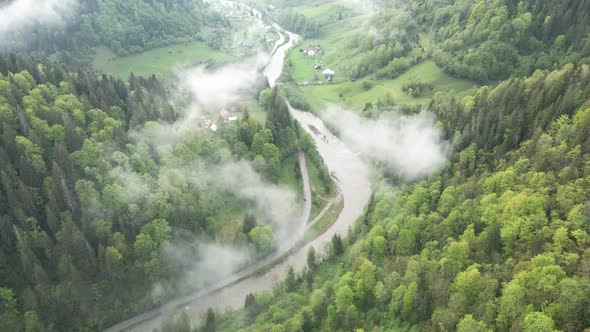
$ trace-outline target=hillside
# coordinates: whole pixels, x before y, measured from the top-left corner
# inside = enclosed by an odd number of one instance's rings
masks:
[[[0,0],[0,331],[48,332],[69,331],[252,332],[388,331],[463,332],[590,332],[590,1],[580,0],[247,0],[243,3],[193,0]]]
[[[590,294],[589,204],[590,190],[590,105],[587,101],[590,94],[589,68],[584,65],[507,82],[493,89],[484,86],[478,92],[459,101],[434,101],[430,108],[444,119],[445,133],[454,134],[454,151],[446,167],[428,179],[394,189],[385,180],[379,187],[365,217],[349,235],[343,246],[339,238],[334,238],[325,259],[319,263],[315,254],[308,256],[308,268],[300,274],[293,274],[279,285],[272,294],[258,294],[246,304],[244,310],[224,317],[218,323],[218,331],[470,331],[580,331],[590,326],[589,298]],[[568,105],[560,102],[569,95],[577,95],[577,99]],[[510,125],[511,119],[521,119],[528,126]],[[499,117],[508,128],[495,128]],[[523,105],[521,116],[516,115],[521,111],[511,105]],[[555,102],[541,102],[541,95]],[[522,128],[522,133],[515,133],[512,128]]]

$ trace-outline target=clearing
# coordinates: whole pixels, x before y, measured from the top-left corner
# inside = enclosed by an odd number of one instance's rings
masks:
[[[178,44],[155,49],[132,55],[123,57],[119,57],[109,49],[105,47],[98,47],[93,63],[93,67],[98,71],[123,78],[127,78],[132,72],[136,75],[148,76],[154,74],[160,76],[166,76],[172,74],[174,69],[181,66],[198,64],[213,61],[217,63],[229,62],[237,58],[209,47],[206,42],[191,42],[184,44]]]

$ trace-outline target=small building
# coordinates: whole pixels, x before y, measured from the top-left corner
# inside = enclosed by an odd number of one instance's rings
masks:
[[[222,120],[227,121],[230,116],[231,116],[229,112],[225,109],[223,109],[219,111],[219,116]]]
[[[307,55],[310,56],[315,56],[315,52],[316,54],[315,50],[311,49],[307,51]]]
[[[328,80],[328,82],[332,83],[335,73],[334,71],[330,69],[326,69],[323,73],[324,77]]]
[[[218,128],[216,124],[213,123],[209,128],[214,132],[217,132]]]
[[[238,120],[239,119],[235,116],[230,116],[227,121],[228,122],[233,122]]]

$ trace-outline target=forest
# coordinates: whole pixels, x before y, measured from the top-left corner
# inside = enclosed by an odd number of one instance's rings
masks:
[[[399,0],[374,2],[378,10],[360,15],[364,24],[341,40],[346,93],[358,79],[366,92],[428,60],[443,73],[478,84],[459,94],[449,91],[430,94],[426,105],[401,105],[381,94],[359,114],[370,121],[387,112],[432,113],[449,151],[445,166],[426,177],[409,181],[375,161],[370,161],[378,173],[368,207],[346,235],[334,235],[324,248],[310,249],[304,270],[290,269],[271,291],[249,293],[240,311],[210,308],[196,327],[184,310],[165,317],[160,332],[348,331],[573,332],[590,330],[590,2],[581,0]],[[218,128],[191,116],[190,93],[154,75],[119,79],[87,69],[95,46],[105,46],[121,57],[162,46],[195,41],[208,41],[231,23],[204,0],[81,0],[72,21],[49,29],[39,23],[0,39],[0,331],[100,331],[216,281],[276,252],[282,241],[282,227],[251,195],[235,189],[270,188],[276,197],[286,172],[293,187],[302,187],[297,152],[303,152],[329,193],[337,190],[313,140],[290,114],[289,105],[308,111],[314,109],[307,91],[285,83],[271,89],[265,80],[257,80],[249,97],[262,120],[244,104],[232,105],[235,121],[216,120]],[[323,38],[324,28],[345,20],[350,11],[331,11],[329,16],[314,16],[301,9],[313,2],[276,0],[270,17],[307,39]],[[433,84],[417,80],[400,86],[412,98],[433,90]],[[220,271],[206,270],[200,263],[213,265]],[[283,82],[296,83],[287,71]],[[302,201],[301,192],[291,192],[292,196]],[[211,255],[222,247],[224,256]],[[216,108],[206,116],[218,117]]]
[[[208,29],[222,28],[230,24],[220,14],[212,9],[202,0],[170,0],[164,1],[124,0],[80,0],[76,12],[71,20],[55,29],[48,30],[42,24],[37,24],[32,27],[25,27],[4,37],[0,49],[14,51],[38,58],[49,58],[54,63],[63,63],[86,64],[90,62],[95,47],[99,45],[107,46],[118,55],[122,56],[172,44],[198,40],[201,41],[210,39]]]
[[[520,1],[514,0],[484,1],[422,0],[413,2],[399,1],[379,2],[379,10],[366,20],[370,23],[369,33],[363,31],[349,40],[345,47],[353,49],[363,56],[349,65],[354,68],[348,75],[358,78],[375,72],[380,78],[394,78],[415,64],[430,57],[446,72],[456,77],[467,78],[481,84],[500,81],[515,76],[531,76],[536,69],[556,70],[569,63],[590,63],[590,50],[588,17],[590,6],[586,1],[573,0],[567,1]],[[286,25],[308,37],[318,37],[318,33],[307,34],[309,24],[301,14],[293,13],[284,19]]]
[[[186,286],[179,279],[192,265],[172,259],[165,253],[173,244],[199,237],[202,242],[218,240],[251,248],[252,257],[264,256],[274,249],[273,224],[248,207],[253,204],[224,187],[195,180],[200,173],[185,170],[188,164],[205,171],[229,159],[253,161],[252,177],[259,174],[271,183],[276,182],[283,161],[300,148],[308,151],[311,163],[322,163],[309,137],[302,133],[291,119],[284,101],[277,90],[269,90],[268,117],[265,127],[249,116],[246,109],[240,122],[223,125],[218,134],[194,133],[174,144],[154,145],[150,135],[162,130],[179,118],[167,88],[155,77],[144,78],[132,76],[127,82],[82,71],[71,72],[59,67],[31,62],[13,55],[6,57],[0,56],[1,165],[0,178],[0,262],[1,297],[0,326],[11,331],[100,330],[135,313],[160,304]],[[221,216],[228,211],[228,205],[243,213],[243,220],[228,230]],[[146,300],[145,295],[156,282],[170,287]],[[203,276],[193,287],[198,287],[212,281]],[[194,256],[203,255],[203,249],[188,247]]]
[[[242,310],[227,314],[209,313],[205,328],[214,326],[217,331],[572,331],[582,331],[590,327],[590,255],[589,243],[590,197],[590,70],[588,63],[588,6],[582,1],[429,1],[416,1],[407,7],[416,26],[433,25],[437,47],[425,52],[449,73],[481,82],[502,81],[479,89],[459,99],[438,93],[426,108],[437,115],[445,139],[452,143],[453,151],[445,167],[426,179],[404,184],[394,175],[381,181],[364,216],[345,238],[335,236],[323,252],[310,251],[303,272],[292,271],[273,291],[254,294],[248,298]],[[374,73],[396,57],[382,53],[361,72]],[[391,46],[386,40],[381,47],[370,37],[360,38],[374,54]],[[376,21],[392,15],[383,10],[373,17]]]
[[[455,152],[443,170],[427,179],[393,188],[385,181],[379,186],[365,216],[344,240],[335,237],[322,261],[314,251],[309,252],[307,269],[300,273],[292,273],[273,292],[256,294],[241,311],[218,319],[218,331],[520,331],[580,331],[590,326],[590,251],[588,247],[590,208],[590,103],[590,67],[571,65],[555,72],[538,72],[536,76],[512,80],[492,89],[484,87],[462,100],[434,100],[429,108],[441,116],[446,132],[453,137]],[[527,125],[496,128],[498,115],[507,123],[521,116]],[[560,101],[570,94],[578,96],[569,105]],[[522,132],[514,133],[514,128],[522,128]]]

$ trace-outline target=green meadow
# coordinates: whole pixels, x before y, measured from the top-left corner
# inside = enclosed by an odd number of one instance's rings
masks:
[[[432,96],[438,92],[448,92],[459,96],[466,95],[471,88],[475,87],[474,83],[464,80],[454,78],[447,75],[431,61],[425,61],[413,67],[395,79],[387,80],[379,80],[369,77],[354,82],[348,81],[331,85],[300,87],[312,106],[312,110],[319,111],[329,104],[343,104],[358,110],[362,110],[365,104],[371,102],[375,103],[379,100],[389,104],[422,105],[426,105]],[[412,97],[402,90],[404,85],[417,80],[432,84],[433,89],[417,97]]]
[[[154,74],[160,76],[167,76],[173,73],[174,69],[180,66],[191,64],[197,64],[201,62],[213,60],[216,64],[235,60],[235,57],[209,47],[206,42],[191,42],[184,44],[178,44],[151,50],[137,54],[123,57],[116,56],[110,49],[103,47],[98,48],[93,63],[93,67],[98,71],[123,78],[127,77],[132,73],[145,76]]]
[[[363,109],[365,104],[371,102],[375,103],[379,100],[389,104],[424,105],[438,92],[451,93],[459,96],[466,95],[476,84],[467,80],[453,78],[445,73],[432,61],[424,61],[410,68],[406,72],[394,79],[376,79],[374,75],[370,75],[355,81],[351,80],[350,69],[358,63],[364,51],[355,44],[356,34],[369,32],[370,15],[357,14],[350,17],[346,17],[340,21],[322,27],[319,37],[305,40],[289,52],[286,61],[285,68],[296,83],[309,82],[314,82],[316,77],[324,81],[322,85],[303,86],[299,87],[311,105],[313,111],[320,111],[330,104],[341,104],[358,110]],[[310,18],[318,18],[335,11],[336,6],[341,6],[334,3],[325,3],[315,6],[292,7],[292,9]],[[411,96],[402,90],[403,86],[413,82],[428,83],[432,85],[432,90],[428,90],[418,97]],[[300,51],[306,49],[312,45],[320,45],[324,51],[318,55],[311,57]],[[322,74],[325,69],[335,70],[334,84],[327,84]],[[313,68],[318,61],[324,64],[321,69]],[[426,41],[422,44],[428,45]]]

